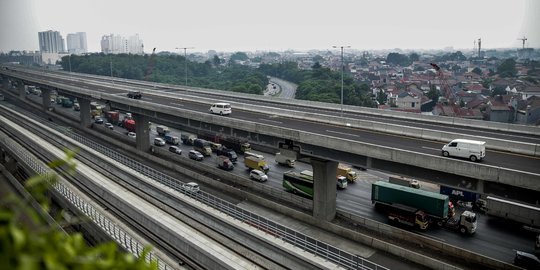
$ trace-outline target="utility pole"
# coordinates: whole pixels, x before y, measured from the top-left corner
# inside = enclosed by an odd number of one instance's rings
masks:
[[[340,48],[341,50],[341,111],[341,117],[343,117],[343,99],[344,81],[344,72],[343,49],[346,48],[350,48],[350,46],[333,46],[333,48]]]
[[[182,47],[180,48],[175,48],[178,49],[182,49],[184,50],[185,64],[185,86],[187,86],[187,49],[194,49],[194,47]]]

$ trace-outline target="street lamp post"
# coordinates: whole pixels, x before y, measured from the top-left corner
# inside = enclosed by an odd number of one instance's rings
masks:
[[[113,76],[112,61],[112,57],[113,56],[109,55],[110,63],[110,69],[111,83],[114,84]]]
[[[340,48],[341,50],[341,111],[341,117],[343,117],[343,98],[344,80],[344,72],[343,53],[343,49],[346,48],[350,48],[350,46],[333,46],[333,48]]]
[[[183,47],[181,48],[175,48],[178,49],[182,49],[184,50],[185,64],[185,86],[187,86],[187,49],[194,49],[194,47]]]

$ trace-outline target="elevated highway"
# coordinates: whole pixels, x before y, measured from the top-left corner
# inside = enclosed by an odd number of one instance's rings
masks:
[[[204,98],[192,95],[178,94],[172,89],[160,91],[141,88],[144,92],[143,100],[132,100],[125,97],[127,90],[136,87],[102,81],[74,79],[56,74],[3,70],[4,75],[24,82],[55,90],[84,99],[100,99],[108,102],[112,108],[128,111],[144,117],[142,120],[181,126],[199,133],[210,133],[224,138],[231,137],[240,138],[261,146],[277,150],[278,144],[285,141],[292,142],[300,156],[325,160],[340,161],[367,168],[371,168],[421,179],[428,181],[457,185],[462,182],[469,183],[473,190],[483,193],[491,193],[497,190],[511,188],[527,193],[529,197],[534,198],[540,190],[540,168],[536,165],[539,160],[538,156],[539,139],[537,127],[510,125],[485,124],[488,128],[481,130],[482,134],[488,134],[493,137],[459,134],[452,132],[368,121],[351,118],[345,119],[326,114],[327,108],[321,108],[322,113],[311,113],[302,109],[293,110],[281,109],[274,105],[268,106],[232,102],[234,110],[232,117],[223,117],[207,114],[208,104],[224,98]],[[444,158],[440,156],[441,141],[447,141],[457,137],[483,139],[498,150],[489,150],[485,162],[475,163],[463,160]],[[148,139],[137,135],[138,143],[146,141],[142,149],[149,149]],[[454,125],[455,131],[464,132],[463,127]],[[448,119],[441,118],[443,123]],[[222,95],[228,94],[216,91]],[[495,134],[501,134],[498,138]]]

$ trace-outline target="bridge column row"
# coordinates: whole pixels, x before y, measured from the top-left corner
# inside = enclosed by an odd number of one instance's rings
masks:
[[[150,149],[149,134],[149,123],[148,118],[146,115],[138,114],[133,114],[133,115],[135,122],[136,143],[136,147],[137,149],[145,152],[149,150]]]
[[[24,100],[26,97],[26,91],[24,83],[22,81],[18,81],[18,86],[17,86],[18,88],[19,98]]]
[[[42,94],[42,105],[44,110],[48,110],[49,106],[50,108],[51,100],[51,90],[46,88],[41,88]]]
[[[337,189],[336,178],[338,162],[327,160],[322,160],[311,158],[311,162],[313,171],[314,191],[313,202],[313,215],[315,218],[327,221],[334,219],[336,212],[336,199],[337,195],[336,190]]]

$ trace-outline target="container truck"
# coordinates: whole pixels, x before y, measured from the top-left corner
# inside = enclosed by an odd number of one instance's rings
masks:
[[[499,217],[505,219],[517,222],[522,224],[528,226],[535,228],[540,228],[540,207],[533,205],[526,204],[490,196],[486,197],[486,213],[491,216]]]
[[[131,119],[127,119],[123,121],[123,125],[122,126],[129,132],[135,132],[135,121]]]
[[[156,128],[156,133],[157,131],[158,135],[163,136],[166,134],[170,132],[169,128],[165,126],[159,125]]]
[[[210,156],[212,153],[212,151],[209,144],[206,140],[200,139],[195,139],[193,143],[194,146],[193,149],[200,152],[205,156]]]
[[[178,137],[167,134],[163,137],[165,138],[165,142],[169,144],[176,145],[178,145],[180,141],[180,139]]]
[[[194,142],[197,138],[197,136],[193,134],[186,133],[182,133],[180,139],[181,137],[182,142],[187,145],[193,145]]]
[[[357,179],[357,173],[350,168],[342,164],[338,164],[337,171],[337,176],[342,176],[346,177],[347,181],[351,182],[355,182]]]
[[[266,173],[267,174],[269,170],[269,167],[264,160],[254,156],[248,156],[244,158],[244,163],[248,170],[252,170],[254,169],[262,171]]]
[[[275,156],[275,160],[278,164],[285,165],[292,168],[293,167],[295,166],[295,159],[293,158],[282,155],[279,151]]]
[[[413,179],[406,178],[401,176],[389,176],[389,182],[395,184],[404,186],[411,187],[419,189],[420,187],[420,185],[418,181]]]
[[[219,142],[221,142],[225,147],[232,149],[241,153],[252,151],[250,143],[240,139],[232,137],[229,137]]]
[[[403,213],[403,209],[393,209],[395,204],[408,206],[417,210],[421,210],[425,215],[429,223],[435,223],[439,226],[457,230],[463,233],[473,234],[476,230],[477,225],[475,213],[468,211],[463,212],[457,219],[449,216],[449,198],[445,195],[395,184],[383,181],[379,181],[372,184],[372,194],[371,198],[373,203],[383,206],[390,218],[399,221],[399,217],[392,217],[395,212]],[[414,224],[423,226],[422,216],[418,212],[412,212],[410,217],[414,214],[415,220]],[[410,221],[404,224],[411,223]]]
[[[228,157],[224,156],[217,156],[216,161],[217,166],[222,169],[227,170],[232,170],[234,169],[234,165],[233,164],[229,159]]]
[[[236,163],[237,161],[237,156],[236,152],[232,149],[222,146],[216,150],[216,153],[218,156],[221,155],[228,157],[233,163]]]
[[[117,111],[107,111],[105,115],[108,122],[117,125],[119,123],[120,117],[120,113]]]
[[[73,101],[66,97],[63,97],[62,100],[62,107],[71,108],[73,105]]]
[[[474,211],[485,211],[485,204],[486,204],[485,200],[481,199],[481,195],[478,193],[452,187],[441,185],[440,188],[440,193],[448,196],[451,201],[457,204],[463,204],[470,205]]]

